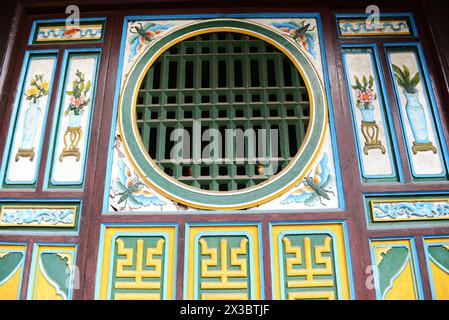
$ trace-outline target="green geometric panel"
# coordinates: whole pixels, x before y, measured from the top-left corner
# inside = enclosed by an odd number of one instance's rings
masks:
[[[282,239],[282,269],[281,273],[283,278],[282,285],[283,297],[290,299],[336,299],[338,296],[337,281],[335,269],[335,255],[332,235],[325,233],[318,234],[296,235],[295,234],[285,235]]]
[[[164,292],[166,277],[164,267],[165,269],[166,238],[162,236],[145,236],[141,237],[123,236],[118,236],[115,241],[115,245],[113,261],[113,272],[112,277],[110,299],[118,300],[125,299],[162,299],[164,296]]]
[[[234,296],[234,299],[249,299],[251,296],[251,288],[249,246],[249,242],[248,237],[241,235],[233,236],[204,236],[199,239],[198,262],[200,269],[198,279],[196,285],[198,289],[198,294],[201,299],[219,299],[220,295],[229,296]]]

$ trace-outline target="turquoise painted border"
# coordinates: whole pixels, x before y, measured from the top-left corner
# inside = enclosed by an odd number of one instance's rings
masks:
[[[17,251],[12,250],[8,250],[0,249],[0,253],[3,252],[18,252],[23,253],[23,256],[21,261],[14,271],[2,282],[1,281],[0,286],[4,283],[8,281],[17,271],[20,267],[22,267],[22,271],[20,277],[18,294],[17,299],[18,300],[20,299],[23,282],[24,269],[26,257],[27,249],[27,243],[25,242],[0,242],[0,245],[18,245],[16,246],[23,245],[25,248],[22,250],[15,250]]]
[[[370,181],[377,181],[381,179],[388,179],[388,181],[399,182],[403,182],[404,180],[400,157],[398,153],[397,139],[394,133],[394,126],[392,122],[391,109],[388,100],[385,95],[386,91],[385,80],[379,62],[379,58],[378,49],[376,44],[341,44],[341,54],[345,75],[348,97],[351,107],[351,114],[353,125],[353,130],[357,146],[359,167],[362,178]],[[382,119],[384,123],[383,129],[385,132],[390,161],[393,171],[392,175],[365,175],[365,164],[361,156],[362,152],[360,147],[361,143],[360,138],[357,131],[359,130],[356,115],[356,107],[353,102],[351,88],[351,82],[348,76],[348,66],[346,56],[348,53],[344,51],[354,49],[360,50],[367,49],[366,52],[362,52],[359,54],[369,54],[378,91],[378,96],[381,112]],[[381,100],[379,96],[383,97]]]
[[[415,180],[433,178],[442,178],[447,181],[447,174],[449,167],[447,160],[449,157],[447,146],[444,140],[444,135],[442,130],[441,119],[437,110],[435,97],[428,72],[421,45],[419,42],[407,42],[405,43],[390,43],[384,44],[386,59],[387,57],[388,66],[393,84],[395,100],[399,109],[403,138],[406,144],[407,156],[412,175]],[[400,47],[407,48],[406,52],[410,52],[415,55],[419,73],[420,73],[425,96],[420,98],[426,99],[429,109],[427,110],[431,119],[432,128],[439,157],[442,165],[443,173],[439,174],[416,174],[411,157],[412,157],[410,145],[410,140],[406,133],[406,127],[405,122],[407,118],[406,114],[402,111],[403,107],[399,97],[399,90],[395,80],[394,74],[392,68],[392,62],[389,54],[395,49]]]
[[[417,253],[415,241],[415,237],[385,237],[383,238],[370,238],[369,241],[371,258],[373,269],[372,267],[375,285],[376,299],[383,300],[383,297],[379,291],[379,276],[376,261],[374,249],[378,247],[407,247],[409,251],[409,255],[408,258],[412,264],[413,270],[413,274],[412,272],[416,292],[415,296],[418,301],[424,298],[424,295],[422,285],[422,279],[419,264],[417,260]],[[411,247],[401,244],[385,244],[379,245],[374,248],[371,245],[373,241],[384,241],[387,240],[409,240],[411,244]],[[384,293],[386,294],[391,287]]]
[[[95,105],[95,98],[97,91],[97,84],[99,67],[101,62],[102,48],[83,48],[81,49],[65,49],[61,72],[61,76],[58,88],[56,107],[53,116],[53,122],[50,141],[51,151],[48,153],[47,158],[43,188],[46,190],[50,189],[69,188],[80,187],[82,190],[84,186],[84,179],[88,157],[88,152],[90,144],[91,128]],[[58,135],[63,115],[64,106],[62,104],[65,100],[65,91],[67,90],[69,71],[73,57],[94,57],[96,61],[93,73],[92,84],[92,91],[88,114],[88,119],[86,127],[86,132],[83,132],[85,143],[85,147],[82,151],[82,169],[81,179],[76,182],[57,182],[53,181],[53,176],[54,164],[58,159],[56,149],[60,142]]]
[[[274,255],[272,227],[278,225],[289,225],[293,226],[304,225],[316,225],[317,227],[324,224],[338,224],[342,226],[343,234],[343,240],[345,248],[346,254],[346,260],[348,272],[349,290],[350,295],[350,299],[353,300],[355,296],[355,292],[352,263],[348,235],[347,224],[345,220],[306,220],[294,221],[289,220],[285,221],[274,221],[269,223],[270,254],[272,256]],[[270,261],[271,268],[272,288],[275,288],[274,275],[274,265],[273,260]],[[272,290],[272,299],[276,299],[274,290]],[[325,231],[330,231],[327,229],[318,229]],[[297,231],[296,229],[291,231]]]
[[[73,253],[73,260],[74,264],[71,266],[74,268],[70,276],[70,285],[68,293],[67,300],[72,300],[74,285],[75,274],[77,269],[77,250],[78,246],[77,243],[47,242],[35,242],[33,246],[33,251],[32,258],[30,266],[30,272],[29,279],[33,281],[35,274],[37,271],[34,267],[37,263],[39,269],[40,258],[37,254],[37,248],[40,246],[63,246],[67,247],[74,246],[74,251],[68,250],[62,250],[64,251],[53,249],[55,250],[47,250],[43,252],[56,253]],[[29,281],[27,290],[27,294],[26,299],[30,301],[33,294],[33,290],[34,282]]]
[[[215,223],[186,223],[184,261],[184,282],[183,295],[184,299],[187,299],[188,293],[188,274],[189,248],[189,233],[191,227],[213,227],[222,226],[237,227],[245,226],[252,227],[256,226],[258,230],[259,253],[260,281],[260,300],[265,300],[264,287],[264,274],[262,241],[261,226],[262,222],[244,222],[240,223],[230,222],[217,222]],[[198,241],[200,236],[216,236],[225,235],[223,236],[235,235],[246,236],[249,241],[250,249],[252,249],[254,240],[248,232],[244,231],[225,231],[221,232],[211,231],[200,231],[195,238],[194,254],[195,252],[194,271],[195,273],[194,280],[198,280],[198,262],[195,254],[198,252]],[[255,291],[253,274],[249,275],[251,286],[251,294],[252,296],[250,300],[254,300]],[[248,255],[250,259],[250,266],[251,270],[254,270],[254,257],[252,251]],[[194,290],[194,296],[198,293],[197,283],[194,281],[195,285]],[[194,298],[198,300],[198,296]]]
[[[432,246],[445,245],[449,245],[449,241],[443,242],[437,242],[429,244],[424,241],[423,241],[424,247],[424,251],[426,259],[426,263],[427,271],[429,275],[429,280],[431,291],[432,298],[433,300],[437,300],[435,295],[435,291],[433,277],[432,270],[430,266],[430,260],[447,273],[449,273],[449,270],[446,270],[446,268],[442,266],[436,261],[430,257],[428,250],[428,248]],[[433,240],[441,238],[448,238],[449,236],[449,235],[445,236],[446,235],[439,235],[437,236],[422,236],[423,240],[429,240]]]
[[[331,132],[331,142],[333,152],[335,173],[337,182],[341,182],[341,172],[339,162],[338,143],[336,138],[335,125],[331,96],[325,45],[322,29],[321,17],[319,13],[251,13],[247,14],[243,13],[237,13],[235,14],[191,14],[169,15],[126,16],[123,23],[118,68],[118,75],[116,81],[116,88],[114,100],[114,106],[110,136],[106,176],[106,185],[109,186],[111,181],[113,156],[114,152],[113,148],[116,131],[117,119],[118,100],[120,92],[122,74],[128,22],[134,20],[158,20],[181,19],[196,19],[219,18],[269,18],[273,19],[278,18],[314,18],[317,22],[319,39],[320,39],[321,58],[329,112],[329,125]],[[104,191],[103,204],[103,213],[108,214],[112,214],[115,212],[109,212],[109,189],[107,186]],[[345,209],[345,199],[343,193],[343,188],[341,183],[337,183],[339,203],[339,209]],[[273,212],[290,212],[293,210],[285,209],[275,210]],[[326,209],[320,209],[318,210],[305,210],[308,211],[335,211],[335,209],[330,210]],[[210,213],[219,213],[222,211],[204,211]],[[197,213],[204,212],[201,210],[196,210]],[[179,214],[179,212],[165,212],[170,213]],[[237,213],[241,211],[228,211]],[[248,210],[245,212],[253,212],[253,210]],[[260,213],[258,210],[253,213]]]
[[[126,227],[130,228],[135,227],[175,227],[174,242],[174,254],[175,258],[174,262],[173,289],[173,296],[176,300],[177,287],[176,289],[177,279],[177,260],[176,260],[178,249],[178,223],[105,223],[101,225],[99,247],[97,261],[96,276],[94,296],[95,301],[100,299],[101,280],[102,274],[102,259],[104,251],[105,237],[104,239],[106,228],[111,227]],[[131,235],[142,234],[147,235],[147,233],[143,233],[135,232],[137,233],[127,232]],[[112,266],[112,260],[110,260],[110,269]],[[108,284],[110,287],[110,277],[108,280]],[[168,286],[166,285],[164,293],[165,293]],[[163,232],[159,232],[157,233],[150,233],[153,234],[158,234]],[[110,292],[108,290],[108,297],[110,296]],[[168,268],[167,264],[164,265]]]
[[[57,66],[58,50],[54,49],[49,50],[37,50],[27,51],[24,58],[20,75],[17,85],[17,92],[9,124],[8,125],[8,133],[4,149],[1,169],[0,172],[0,182],[1,188],[11,188],[24,186],[28,188],[31,187],[35,189],[39,169],[40,165],[41,155],[45,132],[47,122],[54,82]],[[27,85],[25,82],[28,76],[29,68],[30,64],[34,57],[38,59],[47,58],[51,58],[54,60],[54,64],[51,76],[45,113],[44,112],[39,147],[35,154],[36,168],[34,177],[32,181],[16,182],[7,181],[7,173],[10,160],[11,162],[13,144],[15,139],[15,130],[16,124],[20,121],[19,117],[24,103],[23,93]]]

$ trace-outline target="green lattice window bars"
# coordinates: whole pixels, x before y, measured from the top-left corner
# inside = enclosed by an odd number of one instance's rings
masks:
[[[168,175],[187,185],[207,190],[232,191],[257,185],[284,169],[297,153],[306,135],[309,121],[309,98],[304,81],[296,68],[285,54],[267,42],[244,34],[229,32],[217,32],[198,35],[180,42],[163,53],[147,72],[139,90],[136,103],[136,117],[139,132],[147,152],[157,165]],[[243,141],[243,150],[235,144]],[[216,129],[218,137],[209,129]],[[208,145],[215,148],[206,152]],[[173,162],[176,155],[181,157]]]

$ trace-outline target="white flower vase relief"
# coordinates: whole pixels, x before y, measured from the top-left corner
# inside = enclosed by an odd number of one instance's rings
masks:
[[[427,125],[426,116],[423,105],[419,102],[419,92],[416,87],[420,81],[420,76],[418,71],[412,79],[407,65],[403,65],[402,70],[398,65],[393,65],[393,69],[397,83],[401,87],[406,98],[406,104],[405,108],[407,116],[411,129],[414,141],[413,142],[412,151],[415,155],[419,152],[431,151],[436,154],[437,153],[437,149],[429,139],[429,133]]]
[[[68,125],[64,137],[64,147],[59,157],[59,161],[62,162],[65,157],[76,157],[76,161],[79,161],[81,157],[81,153],[79,149],[79,144],[82,137],[82,119],[85,109],[89,105],[89,100],[87,96],[91,87],[91,80],[85,82],[85,75],[78,69],[75,74],[76,78],[73,82],[72,90],[65,92],[70,96],[68,109],[64,112],[64,116],[68,116]]]
[[[34,161],[35,153],[34,145],[38,131],[39,123],[42,114],[42,110],[40,107],[40,99],[48,95],[49,86],[49,82],[43,80],[44,74],[37,74],[30,80],[30,86],[25,93],[26,100],[29,101],[29,105],[24,115],[22,137],[20,146],[15,156],[15,161],[19,161],[20,158],[29,158],[30,162]]]
[[[379,149],[383,155],[387,152],[379,139],[379,128],[374,117],[374,111],[375,107],[373,103],[377,98],[377,94],[373,91],[374,80],[373,76],[370,75],[368,79],[364,74],[361,81],[357,76],[354,76],[355,83],[352,87],[355,91],[355,95],[356,105],[360,112],[362,117],[361,131],[365,140],[363,150],[366,156],[370,150]]]

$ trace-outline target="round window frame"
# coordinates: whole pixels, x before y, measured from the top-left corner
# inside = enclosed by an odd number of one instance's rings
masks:
[[[135,170],[143,181],[158,192],[172,200],[197,209],[216,210],[234,210],[251,208],[260,205],[280,196],[302,181],[316,159],[322,146],[327,127],[327,102],[323,84],[312,62],[298,45],[270,28],[256,23],[238,19],[212,19],[187,25],[166,33],[160,38],[154,41],[139,57],[134,63],[124,81],[118,104],[118,127],[125,152]],[[255,186],[233,191],[216,191],[204,190],[184,184],[165,174],[148,154],[143,144],[137,127],[136,116],[137,93],[146,74],[152,65],[163,52],[180,42],[193,36],[214,32],[233,32],[250,35],[271,44],[283,52],[291,61],[300,73],[305,83],[310,100],[310,115],[309,126],[304,141],[295,156],[283,170],[271,178]]]

